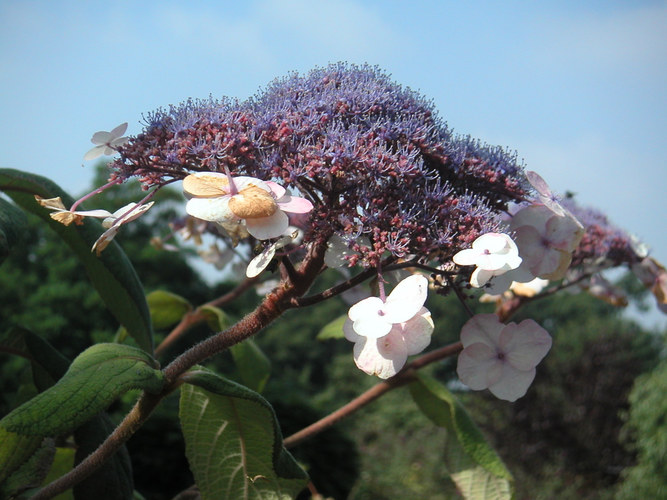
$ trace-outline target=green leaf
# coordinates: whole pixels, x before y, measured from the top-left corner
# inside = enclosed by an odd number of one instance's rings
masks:
[[[146,297],[153,325],[156,330],[167,328],[179,322],[184,315],[192,310],[192,305],[185,298],[169,292],[161,290],[150,292]]]
[[[27,220],[24,213],[12,204],[1,198],[0,199],[0,263],[2,263],[9,254],[11,248],[20,238],[23,231],[27,226]]]
[[[83,264],[92,283],[113,315],[128,331],[140,347],[148,352],[152,352],[153,346],[152,329],[149,312],[142,286],[134,269],[120,246],[113,241],[99,257],[90,251],[94,243],[104,230],[98,221],[86,219],[81,226],[65,226],[50,218],[50,211],[40,206],[34,199],[35,194],[45,198],[52,198],[60,196],[65,206],[71,206],[74,200],[57,185],[44,177],[11,169],[0,169],[0,188],[20,207],[41,217],[68,245]]]
[[[11,412],[0,421],[0,481],[30,457],[43,438],[61,435],[72,431],[106,408],[120,395],[131,389],[142,389],[154,393],[160,392],[163,384],[163,373],[157,369],[157,363],[144,351],[127,345],[111,344],[96,344],[79,355],[62,378],[53,386]]]
[[[271,369],[271,363],[269,359],[251,338],[244,341],[231,347],[230,350],[234,360],[242,383],[250,389],[261,393],[269,377]]]
[[[39,487],[45,479],[54,461],[54,457],[56,454],[56,448],[53,439],[48,438],[43,440],[40,445],[28,460],[24,463],[5,480],[0,485],[0,498],[23,498],[19,495],[30,490]]]
[[[449,437],[445,454],[445,464],[451,476],[466,499],[475,500],[504,500],[512,498],[512,477],[500,458],[488,443],[481,432],[469,416],[462,405],[446,387],[436,380],[419,372],[417,382],[410,384],[410,390],[413,398],[423,413],[437,425],[448,430]]]
[[[180,417],[186,444],[186,454],[203,500],[238,499],[293,498],[306,486],[307,476],[282,444],[282,435],[274,412],[269,403],[257,393],[199,367],[186,376],[187,384],[181,385]]]
[[[67,473],[73,468],[74,464],[75,450],[71,448],[57,448],[52,466],[42,484],[44,486],[57,479]],[[54,500],[74,500],[76,497],[72,489],[70,489],[54,497]],[[99,494],[96,496],[87,498],[99,498]],[[86,497],[78,497],[82,499]]]
[[[215,331],[218,332],[222,331],[229,327],[230,323],[228,318],[226,314],[220,309],[214,306],[206,305],[198,307],[198,311],[203,314],[210,328]]]
[[[343,326],[348,317],[347,314],[341,316],[330,322],[321,329],[316,338],[320,340],[344,338]]]

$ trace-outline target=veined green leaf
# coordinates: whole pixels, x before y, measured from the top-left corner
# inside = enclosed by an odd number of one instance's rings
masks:
[[[343,326],[348,317],[347,314],[344,314],[332,321],[327,324],[321,329],[316,338],[319,340],[324,340],[334,338],[344,338]]]
[[[117,344],[96,344],[79,355],[62,378],[53,386],[11,412],[0,421],[0,482],[30,457],[43,438],[61,435],[78,428],[108,406],[119,396],[128,390],[138,388],[153,392],[159,392],[163,384],[163,373],[157,369],[156,362],[142,350],[129,346]]]
[[[162,290],[157,290],[148,294],[146,297],[153,325],[156,330],[167,328],[172,326],[179,322],[184,315],[192,310],[192,305],[184,298],[178,295]]]
[[[248,339],[238,344],[233,345],[230,350],[234,360],[242,383],[250,389],[261,393],[269,377],[271,369],[271,362],[252,339]]]
[[[0,483],[0,498],[23,498],[21,495],[32,489],[39,487],[43,482],[51,467],[56,453],[56,448],[53,439],[48,438],[43,440],[37,448],[27,460],[5,480]]]
[[[197,484],[204,500],[244,499],[284,499],[293,498],[305,487],[307,476],[282,444],[282,436],[273,410],[267,401],[258,394],[242,386],[198,367],[187,375],[187,383],[181,386],[180,417],[186,444],[186,454]]]
[[[35,194],[45,198],[52,198],[60,196],[65,206],[71,206],[74,200],[57,185],[44,177],[11,169],[0,169],[0,190],[4,192],[20,207],[41,217],[68,245],[83,264],[92,283],[111,312],[128,331],[142,349],[152,353],[153,346],[152,329],[148,307],[144,295],[143,288],[135,271],[122,249],[113,240],[99,257],[90,252],[94,243],[104,230],[98,221],[84,220],[82,225],[65,226],[51,219],[49,211],[39,205],[34,198]]]
[[[0,263],[2,263],[9,254],[11,248],[19,239],[22,232],[27,225],[27,220],[24,213],[12,204],[1,198],[0,199]]]
[[[473,500],[507,500],[512,498],[512,477],[500,458],[488,443],[461,404],[445,386],[436,380],[419,372],[417,382],[410,384],[410,390],[413,398],[423,413],[437,425],[449,430],[445,464],[451,476],[466,499]]]

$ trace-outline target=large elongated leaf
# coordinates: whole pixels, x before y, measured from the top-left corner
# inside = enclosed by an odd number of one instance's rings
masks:
[[[203,369],[198,369],[188,374],[187,381],[181,388],[180,416],[186,443],[186,454],[196,481],[204,500],[244,499],[292,499],[306,484],[307,476],[283,446],[281,433],[273,410],[267,401],[258,394],[242,386]]]
[[[65,226],[51,219],[49,211],[37,204],[34,198],[35,193],[44,198],[51,198],[60,196],[66,206],[71,206],[73,199],[57,185],[48,179],[40,176],[11,169],[0,169],[0,190],[4,191],[17,205],[41,217],[69,246],[83,264],[92,283],[109,309],[116,318],[128,331],[140,347],[148,352],[152,352],[153,346],[151,321],[142,286],[134,269],[119,245],[112,241],[99,257],[90,252],[93,244],[104,230],[98,221],[85,220],[81,226]]]
[[[0,264],[8,256],[11,248],[17,241],[26,225],[26,218],[22,211],[18,209],[13,205],[0,197]]]
[[[163,384],[163,375],[152,358],[142,350],[130,346],[115,344],[96,344],[79,355],[62,378],[53,386],[14,410],[0,421],[0,482],[32,455],[44,437],[58,436],[72,431],[106,408],[120,395],[131,389],[138,388],[153,392],[159,392]]]
[[[409,386],[413,398],[423,413],[437,425],[448,430],[448,439],[445,454],[445,466],[464,497],[469,500],[508,500],[512,498],[512,476],[471,419],[461,404],[447,388],[436,380],[420,373],[417,381]]]

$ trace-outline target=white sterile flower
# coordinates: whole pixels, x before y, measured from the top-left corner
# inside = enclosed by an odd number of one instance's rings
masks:
[[[53,210],[53,213],[49,214],[51,218],[68,227],[72,222],[80,226],[84,217],[105,218],[109,217],[113,214],[105,210],[73,211],[67,209],[63,203],[60,197],[45,199],[35,194],[36,201],[42,206],[50,210]]]
[[[552,344],[552,340],[548,333],[533,320],[527,319],[518,324],[512,322],[507,325],[502,324],[495,314],[478,314],[469,320],[463,327],[461,333],[461,341],[464,348],[458,359],[457,370],[460,380],[472,390],[480,390],[489,389],[496,397],[512,402],[525,395],[536,374],[536,366],[548,352]]]
[[[128,127],[128,123],[124,123],[114,128],[111,132],[101,131],[97,132],[92,136],[91,141],[96,146],[89,150],[84,156],[84,160],[86,161],[95,159],[103,155],[111,155],[115,153],[118,147],[122,146],[129,139],[126,137],[122,137]]]
[[[519,267],[522,261],[516,245],[509,235],[502,233],[487,233],[477,238],[473,243],[471,249],[463,250],[454,255],[453,260],[456,264],[463,266],[473,265],[477,266],[471,277],[470,282],[473,287],[483,287],[493,276],[499,276]],[[512,281],[508,280],[507,286]]]
[[[303,198],[292,196],[282,187],[275,183],[263,181],[252,177],[240,176],[232,179],[232,187],[227,175],[219,172],[200,172],[187,176],[183,181],[184,192],[190,199],[186,206],[186,212],[190,215],[206,221],[216,222],[226,228],[237,227],[242,224],[249,234],[259,240],[276,238],[282,235],[289,226],[289,219],[287,213],[301,214],[310,212],[313,207],[311,202]]]
[[[578,220],[568,213],[562,216],[557,215],[550,209],[544,205],[532,205],[522,209],[513,216],[510,223],[510,228],[514,232],[520,255],[528,269],[534,276],[550,280],[557,280],[563,277],[571,262],[573,252],[576,248],[584,234],[584,228]]]
[[[356,365],[364,372],[385,379],[394,375],[404,366],[408,356],[422,351],[430,342],[433,326],[430,313],[423,305],[426,300],[428,287],[428,279],[422,275],[415,274],[401,281],[394,289],[384,302],[378,297],[369,297],[359,302],[350,308],[347,320],[343,327],[346,338],[354,343],[354,357]]]

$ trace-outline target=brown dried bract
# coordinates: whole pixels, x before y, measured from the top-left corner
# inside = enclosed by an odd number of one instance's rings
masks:
[[[229,208],[238,218],[247,219],[268,217],[272,215],[278,210],[278,206],[272,195],[268,192],[261,188],[252,185],[243,189],[236,195],[230,198],[229,203]]]
[[[191,174],[183,179],[183,190],[188,195],[203,198],[210,198],[222,196],[229,194],[229,182],[227,178],[221,176],[202,174],[197,175]]]

